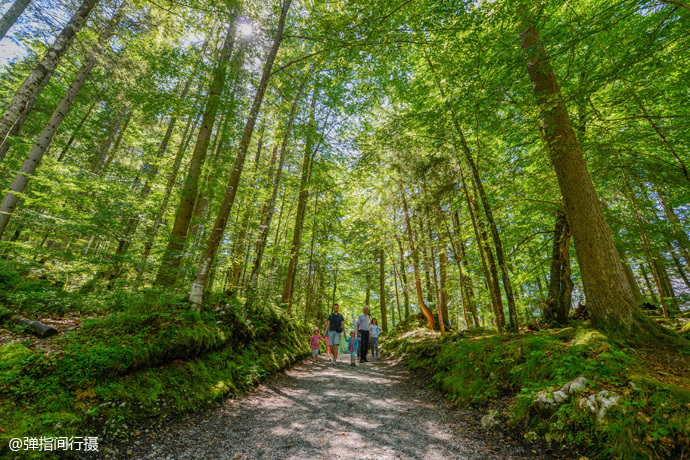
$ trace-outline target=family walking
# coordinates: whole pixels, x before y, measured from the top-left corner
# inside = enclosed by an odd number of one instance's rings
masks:
[[[353,325],[353,329],[345,340],[350,357],[350,365],[355,367],[358,356],[360,363],[368,362],[367,357],[369,348],[371,348],[372,358],[379,359],[378,338],[381,330],[375,317],[370,319],[367,306],[364,306],[363,311]],[[339,305],[335,304],[326,324],[325,337],[320,336],[316,326],[310,339],[313,360],[316,361],[319,353],[319,345],[321,338],[326,342],[327,354],[333,366],[336,366],[340,342],[340,337],[344,327],[344,317],[339,312]]]

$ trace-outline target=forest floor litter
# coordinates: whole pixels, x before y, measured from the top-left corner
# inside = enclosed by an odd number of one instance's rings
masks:
[[[173,460],[196,459],[282,459],[332,458],[383,459],[516,459],[543,459],[551,457],[501,431],[483,429],[479,423],[483,413],[476,410],[459,410],[436,390],[426,388],[423,379],[410,373],[399,360],[383,360],[350,366],[348,357],[342,357],[334,368],[322,355],[316,364],[306,361],[283,374],[278,374],[253,391],[235,400],[230,399],[210,410],[145,428],[141,426],[130,430],[126,437],[113,444],[103,443],[97,456],[90,455],[83,458]]]

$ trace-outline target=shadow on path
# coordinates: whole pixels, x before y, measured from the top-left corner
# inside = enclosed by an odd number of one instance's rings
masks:
[[[138,445],[129,447],[116,458],[169,460],[188,459],[307,459],[320,458],[387,459],[532,459],[541,458],[497,433],[488,433],[478,427],[479,413],[450,410],[436,391],[426,389],[411,377],[402,364],[384,360],[349,366],[349,356],[341,357],[336,367],[331,365],[321,356],[317,363],[305,362],[236,401],[231,399],[216,409],[182,419],[152,433]]]

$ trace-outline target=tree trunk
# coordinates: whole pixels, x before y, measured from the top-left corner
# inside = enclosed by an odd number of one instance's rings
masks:
[[[562,96],[548,57],[540,40],[531,11],[523,4],[518,9],[519,22],[517,29],[526,58],[526,65],[540,112],[543,130],[565,205],[565,212],[572,231],[589,312],[594,325],[631,332],[637,320],[642,318],[620,264],[610,229],[605,218],[574,131],[571,125],[566,105]]]
[[[659,296],[664,316],[668,317],[668,308],[664,290],[662,284],[662,280],[657,259],[659,254],[652,254],[647,236],[642,225],[642,220],[632,189],[624,175],[623,178],[624,184],[630,203],[631,204],[642,242],[645,253],[652,269],[652,274]]]
[[[405,265],[404,260],[404,253],[401,239],[396,233],[395,238],[397,241],[399,249],[401,270],[400,271],[401,287],[403,292],[404,304],[405,319],[409,316],[410,312],[409,307],[409,298],[407,290],[407,277]]]
[[[498,273],[493,255],[484,226],[478,219],[479,212],[479,208],[476,196],[470,197],[468,188],[462,172],[461,173],[461,178],[467,204],[473,224],[478,245],[483,260],[486,258],[484,265],[488,287],[490,294],[496,322],[496,326],[499,332],[503,332],[505,327],[505,317],[500,289]]]
[[[96,106],[98,102],[94,102],[90,107],[87,112],[84,116],[80,121],[77,126],[72,133],[68,141],[57,158],[57,162],[62,162],[65,158],[72,145],[76,139],[77,134],[78,134],[83,126],[90,116],[93,110]]]
[[[635,302],[639,305],[643,303],[644,299],[640,290],[639,285],[636,279],[631,266],[627,259],[625,252],[617,247],[617,249],[619,256],[624,272],[632,291]]]
[[[128,107],[124,106],[118,116],[114,118],[108,132],[108,134],[102,143],[98,151],[98,155],[93,159],[92,172],[94,174],[100,175],[103,167],[108,157],[108,153],[113,142],[119,130],[123,120],[128,116]]]
[[[254,302],[256,293],[258,288],[258,280],[264,252],[267,241],[273,214],[282,176],[282,171],[284,166],[285,154],[289,138],[290,131],[295,118],[297,108],[305,85],[309,78],[308,74],[303,81],[292,105],[291,111],[289,115],[280,149],[280,158],[278,166],[275,172],[275,177],[271,177],[273,174],[273,169],[269,178],[269,183],[273,181],[273,187],[271,197],[264,204],[262,211],[262,218],[256,243],[256,254],[254,260],[254,265],[250,277],[247,290],[247,304],[250,305]],[[274,148],[271,160],[271,169],[275,165],[276,157],[276,152],[278,147],[277,144]]]
[[[170,172],[168,176],[165,193],[158,212],[153,222],[146,232],[146,238],[143,252],[137,273],[137,283],[141,282],[153,245],[164,216],[177,176],[184,154],[193,135],[190,131],[190,129],[194,123],[194,117],[190,116],[182,136],[180,144]]]
[[[443,309],[441,303],[441,298],[438,278],[435,257],[434,248],[432,243],[431,234],[430,236],[430,244],[431,260],[433,271],[434,284],[436,301],[439,319],[439,325],[441,330],[441,334],[445,336],[445,323],[446,317],[443,316]],[[429,230],[431,233],[431,227],[429,221]]]
[[[42,81],[36,89],[34,90],[33,95],[27,104],[22,113],[10,130],[8,135],[3,142],[0,142],[0,162],[4,159],[11,146],[10,138],[19,134],[23,125],[26,121],[31,113],[37,101],[40,97],[43,91],[52,77],[54,70],[45,75]]]
[[[306,210],[309,193],[307,188],[313,155],[315,132],[315,112],[317,89],[317,85],[315,81],[310,109],[309,122],[305,144],[305,150],[301,173],[297,210],[290,253],[290,258],[287,269],[286,283],[283,290],[281,302],[287,305],[288,314],[290,312],[294,288],[294,282],[301,245],[301,241]]]
[[[97,172],[101,176],[103,176],[113,161],[116,155],[120,148],[125,133],[132,118],[133,112],[130,110],[127,114],[122,125],[121,129],[119,130],[117,138],[101,169]]]
[[[447,280],[448,279],[447,268],[448,264],[447,247],[445,242],[441,240],[439,251],[438,249],[439,259],[440,303],[439,311],[442,316],[445,326],[450,328],[450,323]]]
[[[473,158],[469,146],[452,107],[445,95],[445,92],[438,77],[435,73],[431,60],[427,58],[428,65],[435,78],[440,92],[451,114],[453,125],[460,142],[460,149],[464,153],[464,157],[469,167],[472,174],[473,183],[480,198],[494,244],[496,252],[496,259],[501,271],[503,282],[503,286],[508,304],[509,318],[508,330],[512,332],[517,332],[519,326],[517,313],[512,286],[507,266],[503,252],[502,242],[498,230],[479,172],[477,165]]]
[[[87,18],[100,0],[84,0],[41,60],[20,86],[0,118],[0,142],[5,142],[10,131],[25,110],[35,92],[46,76],[53,72],[72,43],[78,31],[83,27]]]
[[[379,256],[380,273],[379,280],[379,284],[380,290],[379,290],[381,318],[382,322],[382,329],[384,333],[388,331],[387,317],[386,302],[385,277],[385,256],[384,249],[380,247]]]
[[[44,128],[38,139],[18,173],[0,204],[0,237],[2,237],[16,206],[30,179],[38,167],[53,138],[70,109],[91,71],[97,63],[98,57],[102,53],[107,42],[113,34],[116,26],[125,10],[127,4],[123,3],[99,38],[98,42],[88,57],[86,62],[78,72],[73,81]]]
[[[13,26],[24,11],[31,2],[31,0],[16,0],[13,4],[0,20],[0,39],[1,41],[12,26]]]
[[[414,240],[409,215],[409,211],[402,184],[400,184],[400,191],[403,207],[405,219],[406,229],[408,236],[408,240],[413,260],[413,265],[415,280],[415,287],[420,309],[426,318],[430,329],[433,330],[435,326],[435,320],[431,311],[429,310],[424,301],[419,270],[419,266],[418,255],[415,249]]]
[[[213,73],[209,88],[206,106],[188,170],[181,193],[177,211],[167,247],[160,265],[155,284],[161,286],[174,284],[181,261],[181,257],[197,198],[199,181],[203,168],[220,103],[227,75],[227,70],[235,40],[236,22],[234,15],[230,20],[230,24],[227,30],[222,49]],[[205,276],[203,288],[208,280]]]
[[[474,292],[470,275],[471,269],[468,260],[465,248],[465,243],[464,239],[458,211],[456,210],[452,216],[453,228],[458,240],[458,244],[453,244],[453,250],[456,251],[459,249],[459,253],[455,252],[456,259],[459,267],[459,273],[464,274],[463,278],[465,287],[468,306],[475,326],[479,328],[479,321],[476,303],[474,299]],[[451,242],[455,242],[455,239],[451,237]],[[469,329],[469,323],[466,323]],[[486,266],[483,267],[486,271]]]
[[[568,223],[564,211],[559,208],[556,213],[556,219],[552,251],[548,296],[543,314],[544,321],[548,323],[555,321],[562,326],[567,325],[567,314],[569,309],[572,290],[572,282],[570,278],[570,267],[568,250],[570,238]]]
[[[253,132],[255,122],[270,78],[273,65],[282,40],[284,26],[287,14],[292,0],[285,0],[281,9],[281,13],[272,48],[269,52],[248,118],[243,135],[238,146],[238,152],[221,206],[206,248],[200,261],[195,279],[190,292],[190,303],[193,309],[200,310],[203,299],[204,287],[213,261],[221,241],[233,203],[243,168],[245,158]]]
[[[666,216],[672,229],[673,234],[678,244],[683,257],[688,267],[690,267],[690,240],[682,224],[673,207],[669,204],[661,190],[657,188],[657,194],[660,200]]]

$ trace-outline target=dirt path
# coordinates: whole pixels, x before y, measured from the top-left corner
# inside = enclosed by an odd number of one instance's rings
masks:
[[[262,385],[253,392],[237,400],[230,400],[221,406],[204,414],[187,417],[161,428],[144,432],[109,458],[172,460],[195,459],[320,459],[325,458],[360,459],[529,459],[542,457],[520,446],[504,435],[483,430],[479,425],[480,412],[451,410],[437,392],[425,389],[412,378],[402,364],[383,360],[350,367],[349,356],[341,357],[336,367],[329,365],[324,357],[320,357],[317,364],[304,363]]]

